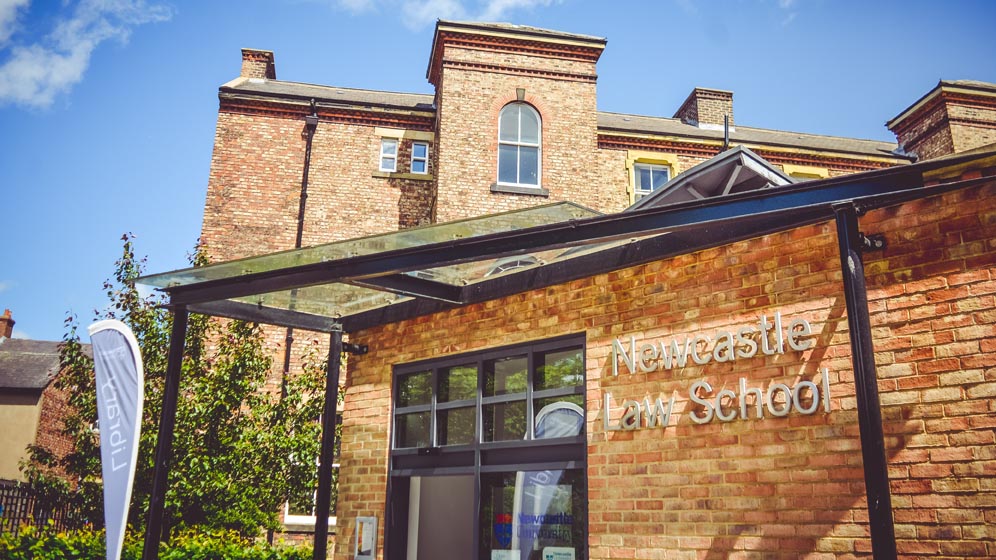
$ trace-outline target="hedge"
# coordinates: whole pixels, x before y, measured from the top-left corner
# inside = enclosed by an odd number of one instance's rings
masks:
[[[209,533],[190,531],[180,534],[160,546],[160,560],[309,560],[312,556],[311,546],[270,545],[264,542],[247,541],[230,532]],[[89,529],[67,532],[58,532],[53,529],[41,529],[25,526],[16,533],[0,533],[0,559],[9,560],[104,560],[106,551],[103,530],[97,531]],[[139,535],[129,535],[126,539],[121,560],[140,560],[143,544]]]

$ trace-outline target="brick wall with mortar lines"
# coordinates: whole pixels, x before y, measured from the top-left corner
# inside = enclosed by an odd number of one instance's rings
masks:
[[[981,104],[977,105],[949,105],[948,112],[951,122],[951,134],[955,151],[960,152],[991,144],[996,142],[996,106]]]
[[[221,111],[219,115],[202,229],[202,240],[213,261],[223,261],[294,248],[297,227],[305,149],[303,118],[243,114]],[[434,182],[377,177],[381,139],[374,127],[320,121],[314,134],[302,240],[302,247],[390,231],[425,223],[430,211],[434,187]],[[286,332],[283,328],[265,327],[265,344],[273,360],[273,372],[267,386],[279,391]],[[409,171],[411,140],[403,140],[397,170]],[[315,338],[315,334],[298,331],[295,347]],[[291,371],[299,370],[301,352],[294,352]]]
[[[916,153],[921,160],[929,159],[954,152],[953,138],[946,122],[947,114],[944,104],[935,103],[925,109],[921,109],[899,128],[892,131],[896,134],[899,145],[908,153]]]
[[[370,344],[370,353],[351,361],[344,417],[341,530],[348,551],[357,515],[377,515],[383,525],[388,449],[391,369],[394,364],[577,332],[587,334],[590,558],[808,557],[817,558],[870,557],[870,546],[849,344],[834,224],[824,223],[357,333],[357,341]],[[993,444],[996,349],[992,343],[996,321],[996,187],[990,185],[866,215],[862,220],[863,231],[886,233],[889,249],[866,257],[869,291],[899,549],[906,558],[930,556],[991,557],[996,505],[996,448]],[[788,318],[805,318],[813,325],[815,346],[807,351],[654,373],[611,376],[611,340],[617,337],[664,338],[738,328],[776,310]],[[717,391],[746,377],[749,388],[808,379],[818,382],[821,368],[829,370],[833,412],[697,425],[690,423],[687,390],[692,381],[706,377]],[[605,432],[603,425],[603,391],[612,392],[616,408],[621,399],[679,395],[671,425],[663,431]]]
[[[593,186],[601,184],[593,162],[597,150],[594,64],[501,53],[446,47],[446,58],[483,64],[495,62],[520,67],[577,71],[592,76],[591,81],[527,75],[449,66],[445,64],[439,84],[438,135],[439,148],[437,217],[440,222],[476,215],[504,211],[564,200],[569,200],[601,210],[619,206],[611,194]],[[490,187],[497,179],[498,113],[503,106],[516,100],[516,88],[525,88],[525,101],[536,108],[542,119],[541,187],[549,191],[549,197],[491,192]]]
[[[37,435],[35,439],[35,444],[46,448],[54,452],[56,456],[64,456],[72,450],[72,443],[69,438],[62,433],[64,426],[64,420],[69,413],[68,394],[66,390],[57,387],[58,381],[54,379],[42,392]]]

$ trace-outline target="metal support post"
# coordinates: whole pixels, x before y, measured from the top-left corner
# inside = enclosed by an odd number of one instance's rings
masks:
[[[343,347],[341,325],[335,325],[330,335],[322,429],[321,443],[319,459],[319,476],[316,503],[316,521],[313,545],[314,549],[313,560],[323,560],[327,559],[328,519],[330,511],[333,455],[336,445],[336,420],[341,358]]]
[[[188,311],[186,305],[180,305],[173,308],[173,321],[163,393],[163,402],[157,441],[154,468],[154,476],[142,556],[143,560],[157,560],[163,528],[165,497],[168,483],[169,465],[172,458],[172,449],[180,380],[188,318]]]
[[[862,257],[863,240],[858,228],[857,211],[853,203],[834,205],[842,270],[854,375],[857,406],[873,555],[876,560],[895,559],[897,555],[891,499],[873,346]]]

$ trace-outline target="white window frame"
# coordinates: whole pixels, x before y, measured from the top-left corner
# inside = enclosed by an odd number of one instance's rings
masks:
[[[534,189],[541,189],[542,179],[542,137],[543,123],[541,114],[532,106],[523,102],[514,102],[505,105],[499,113],[498,124],[498,152],[496,160],[496,172],[497,184]],[[537,156],[537,180],[535,184],[527,183],[501,181],[500,175],[501,163],[501,145],[515,146],[516,148],[527,147],[536,148]],[[537,120],[537,143],[532,143],[519,140],[514,141],[502,140],[501,128],[502,114],[512,107],[518,107],[529,111],[534,114]],[[521,151],[516,149],[516,177],[520,179],[521,171]],[[521,111],[517,127],[519,132],[518,136],[521,137]]]
[[[399,140],[395,138],[382,138],[379,156],[379,170],[385,172],[395,172],[397,168],[398,153],[400,146]],[[389,159],[391,162],[391,167],[385,167],[385,159]],[[387,153],[386,147],[393,146],[393,153]]]
[[[317,516],[313,515],[298,515],[289,513],[289,501],[285,501],[284,506],[284,525],[307,525],[314,526],[317,521]],[[328,523],[329,527],[335,526],[337,522],[337,516],[328,516]],[[339,471],[340,463],[333,463],[332,468]],[[317,503],[317,489],[313,498],[313,503]]]
[[[416,141],[412,143],[411,152],[411,160],[410,169],[413,174],[429,174],[429,144],[426,142]],[[416,146],[422,146],[425,150],[425,157],[416,157],[415,153],[416,151]],[[424,171],[416,171],[415,166],[416,162],[424,162]]]
[[[652,188],[649,190],[641,189],[638,181],[640,168],[645,168],[650,170],[652,178],[653,170],[663,170],[667,175],[666,183],[672,179],[672,171],[670,165],[656,163],[642,162],[635,162],[633,165],[633,182],[634,202],[638,201],[642,198],[651,194],[654,192]]]
[[[297,525],[314,526],[317,522],[317,515],[303,515],[291,514],[289,508],[289,501],[285,501],[283,510],[284,516],[283,525]],[[328,524],[330,528],[336,526],[337,520],[337,515],[332,515],[328,517]],[[332,471],[340,472],[340,464],[338,461],[339,457],[335,456],[336,462],[331,464]],[[317,487],[313,495],[312,506],[312,510],[317,506]],[[337,424],[341,424],[341,412],[337,412]],[[320,466],[320,461],[316,458],[316,467]]]

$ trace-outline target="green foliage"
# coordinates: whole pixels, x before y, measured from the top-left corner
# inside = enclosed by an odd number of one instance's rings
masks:
[[[312,549],[308,546],[271,546],[265,543],[245,539],[232,532],[221,531],[209,532],[184,531],[177,534],[169,543],[162,546],[159,557],[163,560],[309,560],[312,556]],[[90,560],[102,560],[106,557],[105,538],[103,531],[87,527],[72,532],[56,532],[48,529],[42,530],[31,527],[23,527],[18,533],[0,533],[0,558],[7,560],[62,560],[67,559]],[[142,541],[132,533],[126,538],[121,560],[140,560],[142,551]]]
[[[219,321],[191,313],[188,321],[169,487],[166,498],[166,535],[187,527],[235,531],[244,536],[257,536],[262,528],[277,529],[278,511],[293,489],[314,486],[320,441],[318,420],[322,409],[325,374],[321,367],[310,367],[286,382],[285,397],[266,385],[271,366],[258,325],[235,321]],[[103,525],[102,493],[93,363],[79,340],[77,319],[70,315],[62,347],[62,373],[57,383],[68,392],[71,411],[64,419],[64,431],[73,443],[71,452],[61,457],[39,446],[32,449],[32,459],[23,469],[28,479],[58,503],[71,503],[82,519],[99,527]],[[138,460],[129,523],[141,528],[147,515],[172,320],[161,296],[142,297],[134,283],[142,273],[144,260],[136,259],[130,234],[125,236],[122,256],[116,263],[114,279],[104,283],[110,305],[95,317],[120,319],[132,329],[141,347],[145,374],[145,400]],[[56,466],[68,475],[74,486],[51,474]],[[191,258],[195,266],[206,263],[202,254]]]

